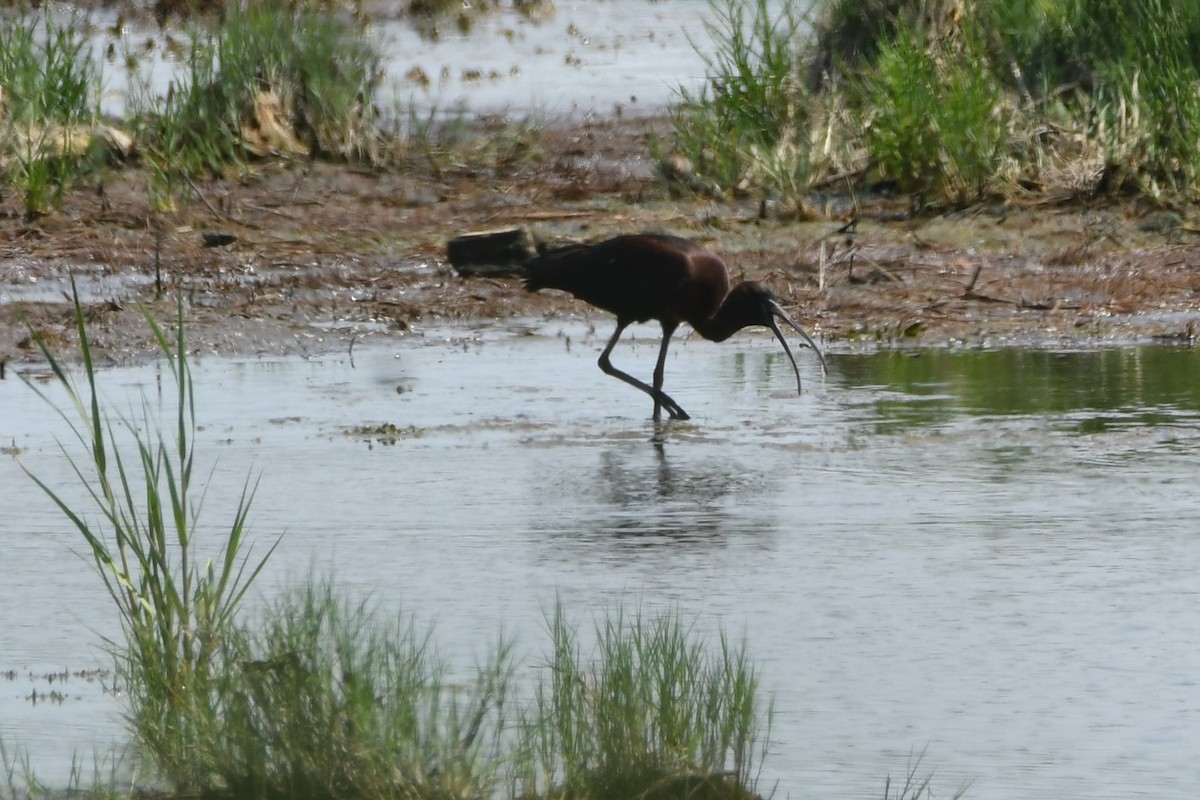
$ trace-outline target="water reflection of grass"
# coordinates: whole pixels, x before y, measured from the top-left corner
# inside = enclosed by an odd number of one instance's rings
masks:
[[[1139,415],[1149,422],[1160,415],[1173,419],[1200,417],[1200,371],[1196,370],[1197,352],[1188,348],[1160,346],[1062,352],[1047,350],[924,350],[914,354],[889,352],[837,359],[836,370],[850,385],[883,387],[903,394],[889,394],[873,402],[876,418],[906,427],[936,425],[957,416],[1071,415],[1110,411],[1123,418]]]
[[[75,312],[86,386],[80,391],[45,342],[42,351],[72,408],[59,411],[85,458],[62,448],[93,506],[76,509],[53,487],[32,476],[83,537],[122,622],[123,640],[111,642],[134,739],[149,765],[147,784],[168,794],[220,798],[482,798],[509,795],[524,798],[752,798],[769,736],[771,711],[762,707],[757,675],[744,646],[722,635],[714,647],[674,612],[647,617],[620,609],[597,614],[591,653],[560,606],[550,619],[551,649],[528,697],[519,697],[513,642],[501,639],[467,680],[454,680],[429,631],[407,618],[385,618],[368,604],[344,597],[327,581],[311,579],[250,620],[238,612],[241,602],[279,541],[260,558],[250,559],[246,525],[255,487],[247,483],[212,558],[204,552],[208,532],[198,524],[204,488],[193,483],[196,390],[188,364],[181,299],[172,338],[148,313],[146,319],[174,376],[175,418],[164,431],[145,403],[139,419],[111,415],[101,402],[83,310],[76,299]],[[41,790],[19,761],[0,750],[11,797]],[[79,772],[71,777],[72,791],[85,789]],[[102,793],[120,795],[114,778]]]

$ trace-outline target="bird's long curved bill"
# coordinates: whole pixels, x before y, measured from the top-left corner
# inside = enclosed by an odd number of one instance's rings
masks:
[[[823,375],[827,375],[827,366],[823,353],[806,331],[787,314],[778,303],[772,302],[771,307],[772,314],[787,323],[802,337],[806,346],[812,348],[817,355],[821,365]],[[770,321],[770,327],[783,346],[793,366],[797,379],[798,393],[802,391],[801,380],[798,366],[788,343],[776,321],[773,317]]]

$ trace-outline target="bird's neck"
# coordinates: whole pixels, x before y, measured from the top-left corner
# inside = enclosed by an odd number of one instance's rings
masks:
[[[734,296],[730,295],[714,314],[705,319],[689,320],[694,330],[707,340],[715,342],[723,342],[735,333],[748,325],[756,323],[747,320],[742,308]]]

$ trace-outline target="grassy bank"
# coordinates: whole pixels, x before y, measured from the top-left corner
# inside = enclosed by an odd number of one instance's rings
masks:
[[[861,193],[890,192],[910,197],[913,210],[965,205],[985,198],[1082,199],[1105,194],[1137,195],[1162,204],[1192,202],[1200,189],[1200,57],[1192,44],[1200,30],[1200,7],[1158,0],[833,0],[815,4],[785,3],[780,11],[765,0],[711,0],[710,31],[718,44],[709,61],[710,78],[698,93],[684,93],[676,110],[674,148],[690,165],[692,185],[718,192],[780,197],[801,213],[813,213],[814,191],[827,188]]]
[[[203,199],[197,184],[212,178],[252,180],[266,168],[317,159],[380,170],[442,171],[523,157],[533,132],[527,125],[515,125],[501,137],[481,132],[471,136],[462,119],[420,119],[399,105],[382,108],[378,90],[384,74],[375,41],[362,11],[350,15],[321,3],[293,3],[274,0],[263,3],[158,3],[172,28],[140,37],[121,29],[109,36],[108,65],[126,74],[125,118],[100,121],[99,101],[104,81],[100,63],[90,46],[102,39],[84,11],[8,10],[0,36],[0,173],[21,198],[28,221],[58,209],[64,192],[88,179],[102,183],[106,170],[136,170],[144,174],[148,217],[173,213],[181,204]],[[178,67],[165,89],[154,82],[152,53],[161,46]],[[415,9],[410,13],[427,16],[435,10]]]
[[[763,199],[801,216],[817,215],[828,192],[858,196],[901,195],[915,212],[967,205],[983,199],[1078,200],[1111,195],[1140,197],[1165,206],[1197,200],[1200,149],[1200,58],[1191,44],[1200,33],[1198,7],[1161,0],[823,0],[709,0],[706,81],[699,90],[683,89],[671,110],[673,134],[655,145],[669,191]],[[448,170],[502,169],[537,156],[537,130],[526,122],[474,132],[469,120],[416,119],[399,104],[380,113],[382,65],[364,12],[338,13],[319,3],[167,4],[165,40],[184,67],[165,90],[152,90],[135,47],[109,59],[130,78],[126,120],[104,126],[97,121],[102,74],[86,44],[94,33],[84,17],[31,12],[13,17],[0,34],[0,168],[30,219],[55,210],[65,190],[108,169],[137,169],[145,174],[148,215],[167,213],[198,196],[197,182],[210,177],[253,178],[265,164],[314,159],[439,175]],[[471,25],[460,22],[462,4],[413,2],[404,8],[418,26]],[[524,14],[548,14],[543,3],[513,3]],[[473,4],[471,14],[493,13],[502,3]]]

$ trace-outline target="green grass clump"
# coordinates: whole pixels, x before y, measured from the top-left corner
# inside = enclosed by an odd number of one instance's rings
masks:
[[[936,38],[960,6],[959,0],[924,0],[918,3],[911,0],[826,0],[813,4],[811,45],[808,52],[810,85],[814,90],[834,84],[842,77],[853,77],[864,67],[875,63],[884,45],[894,39],[905,28]]]
[[[993,40],[996,50],[1002,51],[1020,67],[1025,88],[1036,97],[1047,97],[1076,86],[1089,93],[1095,88],[1107,66],[1123,63],[1149,67],[1162,54],[1158,47],[1165,45],[1173,50],[1181,42],[1193,41],[1200,32],[1200,6],[1168,0],[998,0],[990,3],[976,3],[972,10],[978,11],[980,28],[1005,37]],[[1200,68],[1200,52],[1188,47],[1184,61],[1189,69]],[[1145,50],[1147,44],[1156,49]]]
[[[269,155],[374,160],[378,144],[374,123],[374,93],[381,76],[377,55],[354,22],[330,12],[278,2],[229,4],[219,27],[192,27],[186,74],[172,83],[165,98],[155,98],[144,86],[135,98],[154,196],[167,208],[185,179],[206,173],[220,175],[239,171],[249,157]]]
[[[884,44],[877,55],[875,69],[861,76],[861,107],[865,120],[863,137],[879,178],[894,181],[899,191],[912,195],[918,208],[926,197],[962,204],[978,199],[991,185],[1007,136],[1007,121],[1003,112],[1003,93],[987,71],[979,70],[980,49],[955,42],[930,46],[920,31],[902,26],[893,40]]]
[[[297,11],[293,5],[280,2],[238,4],[230,10],[218,33],[217,57],[221,90],[231,103],[245,110],[257,92],[268,91],[276,94],[283,123],[290,124],[313,157],[365,158],[370,156],[373,96],[381,75],[377,57],[361,30],[342,17],[310,10]]]
[[[213,681],[195,691],[195,726],[185,733],[167,727],[156,734],[177,739],[177,769],[169,775],[176,786],[200,788],[210,797],[248,798],[445,798],[494,796],[500,773],[500,738],[511,666],[508,646],[500,646],[491,662],[480,669],[472,686],[455,688],[427,633],[408,621],[386,622],[365,604],[353,604],[338,596],[328,583],[311,584],[285,595],[262,614],[261,619],[237,626],[225,640]]]
[[[223,94],[210,89],[217,85],[215,50],[212,40],[194,38],[188,57],[188,71],[181,80],[171,82],[165,97],[157,98],[138,75],[131,76],[131,105],[134,109],[143,163],[147,171],[147,191],[150,208],[156,212],[172,212],[186,193],[189,181],[208,172],[221,174],[239,169],[244,159],[237,122],[240,114],[238,106]]]
[[[1200,161],[1200,52],[1193,45],[1200,33],[1200,5],[1162,0],[1071,0],[1065,2],[1004,0],[979,6],[978,27],[988,38],[993,70],[1007,73],[1010,87],[1055,128],[1071,130],[1098,150],[1103,163],[1096,182],[1099,189],[1139,193],[1161,200],[1197,198]]]
[[[689,160],[705,191],[716,194],[747,186],[749,173],[757,169],[763,175],[762,190],[790,196],[797,185],[806,185],[810,171],[807,147],[796,147],[796,141],[805,137],[809,113],[798,71],[799,57],[797,32],[803,21],[788,3],[776,14],[767,0],[709,0],[712,19],[704,22],[715,48],[710,52],[701,52],[711,79],[696,93],[683,89],[672,113],[676,133],[674,147]]]
[[[89,129],[98,115],[99,71],[88,54],[82,26],[74,15],[62,24],[48,11],[44,14],[7,19],[0,29],[0,168],[8,184],[21,196],[27,219],[39,216],[59,206],[66,191],[88,170]]]
[[[282,598],[255,623],[235,622],[235,612],[274,549],[255,562],[248,559],[244,535],[253,489],[248,483],[214,557],[201,556],[200,501],[193,493],[195,390],[186,356],[182,298],[173,341],[147,312],[146,319],[175,380],[175,420],[169,432],[163,432],[144,403],[140,420],[110,416],[102,407],[82,308],[76,296],[75,310],[86,391],[77,390],[64,365],[39,338],[42,353],[73,408],[59,412],[86,453],[84,460],[65,452],[93,506],[91,514],[72,507],[59,491],[30,475],[80,532],[120,617],[126,641],[113,644],[136,738],[152,763],[154,777],[183,792],[230,798],[446,798],[491,796],[499,777],[499,738],[504,728],[502,713],[510,672],[508,645],[501,645],[467,692],[454,689],[427,636],[410,624],[383,625],[365,605],[349,606],[326,585],[311,586]],[[26,383],[45,398],[37,383]]]
[[[696,171],[688,185],[706,192],[771,193],[786,185],[798,196],[834,179],[855,189],[870,188],[882,179],[913,196],[913,207],[961,206],[985,196],[1039,191],[1056,195],[1121,191],[1175,204],[1200,198],[1200,88],[1200,4],[1150,0],[834,0],[810,9],[812,26],[773,25],[761,0],[713,0],[717,24],[710,27],[718,57],[708,57],[709,78],[700,93],[683,93],[675,111],[675,147]],[[796,19],[792,3],[784,3],[781,19]]]
[[[82,27],[74,16],[65,23],[58,23],[51,13],[41,16],[29,16],[7,19],[0,31],[0,84],[4,91],[4,116],[7,121],[20,122],[58,123],[72,125],[90,122],[95,116],[95,95],[99,80],[95,63],[88,57]]]
[[[745,653],[722,636],[716,652],[684,625],[678,615],[670,613],[650,618],[618,612],[596,622],[594,654],[583,654],[577,629],[567,622],[560,606],[551,621],[553,651],[546,678],[537,686],[535,704],[522,718],[520,747],[514,774],[514,794],[524,797],[567,798],[752,798],[756,775],[769,732],[770,712],[758,707],[758,678]]]
[[[422,118],[410,110],[402,126],[393,133],[393,141],[403,144],[391,149],[390,156],[396,168],[421,170],[442,179],[450,175],[465,175],[472,176],[504,174],[533,163],[542,155],[539,146],[542,122],[532,118],[498,120],[483,126],[475,125],[461,112],[441,118],[434,110]],[[397,108],[396,123],[402,122],[401,109]]]
[[[1139,191],[1157,198],[1163,195],[1196,197],[1200,189],[1200,59],[1195,44],[1200,33],[1200,11],[1189,3],[1157,7],[1153,23],[1144,16],[1130,26],[1125,57],[1096,65],[1098,80],[1092,93],[1098,136],[1105,153],[1109,187]],[[1137,56],[1133,53],[1151,53],[1153,57]]]

